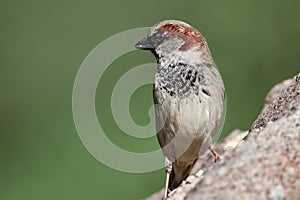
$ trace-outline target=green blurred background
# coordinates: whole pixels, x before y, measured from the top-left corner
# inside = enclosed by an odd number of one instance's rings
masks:
[[[223,131],[224,136],[236,128],[248,129],[260,110],[266,94],[274,84],[292,76],[299,72],[300,1],[293,0],[283,1],[260,0],[244,1],[213,1],[209,0],[187,1],[54,1],[15,1],[2,1],[0,5],[1,24],[0,41],[1,108],[0,171],[0,199],[5,200],[60,199],[136,199],[144,198],[163,187],[164,179],[164,170],[141,174],[129,174],[110,169],[92,157],[82,144],[75,129],[72,114],[72,87],[79,66],[88,53],[99,43],[112,35],[132,28],[150,26],[164,19],[178,19],[186,21],[199,29],[208,41],[215,60],[224,79],[227,89],[228,101],[226,122]],[[155,138],[144,140],[133,139],[121,132],[114,123],[109,106],[111,92],[115,83],[121,75],[136,65],[156,61],[149,52],[136,51],[122,56],[111,65],[100,82],[96,96],[98,116],[110,139],[122,148],[138,152],[159,148]],[[140,125],[149,123],[148,109],[152,102],[152,87],[148,85],[138,89],[131,99],[130,108],[134,120]]]

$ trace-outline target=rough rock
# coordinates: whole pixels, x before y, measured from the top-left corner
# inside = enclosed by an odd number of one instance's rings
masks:
[[[216,149],[221,155],[221,161],[214,164],[212,156],[208,153],[202,156],[198,161],[195,174],[189,176],[185,182],[177,189],[171,192],[168,199],[172,200],[213,199],[243,199],[247,200],[258,199],[270,199],[274,200],[289,199],[300,199],[300,73],[293,78],[277,85],[270,91],[266,98],[266,104],[260,115],[253,123],[249,131],[235,130],[227,137],[225,141],[216,145]],[[162,199],[162,190],[148,198],[152,200],[157,199]]]

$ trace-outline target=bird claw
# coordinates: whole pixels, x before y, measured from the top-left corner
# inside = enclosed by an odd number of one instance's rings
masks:
[[[209,146],[209,150],[210,150],[214,157],[214,161],[216,162],[220,161],[220,157],[218,153],[213,149],[210,147]]]

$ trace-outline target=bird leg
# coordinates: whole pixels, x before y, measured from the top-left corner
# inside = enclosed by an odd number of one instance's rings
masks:
[[[215,159],[215,163],[216,162],[220,160],[219,154],[210,146],[209,145],[209,149],[213,155]]]
[[[166,199],[168,197],[169,189],[168,190],[169,186],[169,181],[172,170],[172,163],[169,159],[165,157],[165,161],[166,177],[166,181],[165,186],[164,195],[163,199]]]

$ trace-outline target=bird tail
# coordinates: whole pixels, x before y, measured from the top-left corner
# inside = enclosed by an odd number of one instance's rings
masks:
[[[197,159],[189,163],[183,162],[179,162],[178,160],[174,162],[173,161],[172,167],[172,171],[170,177],[168,188],[168,189],[173,190],[177,188],[182,182],[184,180],[188,177],[191,171],[197,160]]]

